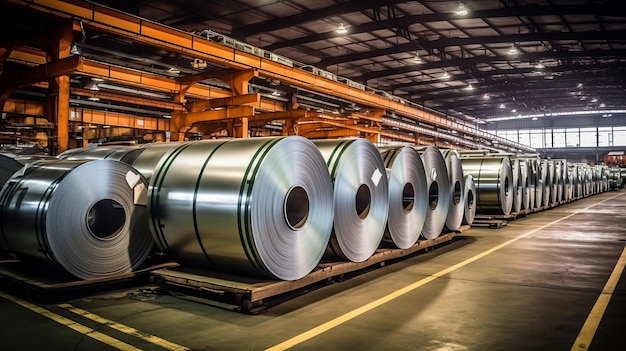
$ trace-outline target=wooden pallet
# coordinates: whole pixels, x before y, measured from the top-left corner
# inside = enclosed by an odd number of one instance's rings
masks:
[[[44,303],[52,303],[88,295],[89,294],[106,292],[136,286],[148,285],[150,281],[149,273],[153,270],[177,266],[178,264],[158,258],[149,260],[139,269],[133,272],[107,277],[85,280],[78,279],[66,273],[53,268],[37,267],[31,262],[9,259],[0,261],[0,280],[4,289],[8,290],[25,298]]]
[[[321,282],[325,284],[337,280],[343,279],[346,273],[357,273],[369,267],[384,266],[388,261],[396,260],[421,251],[427,251],[438,245],[449,242],[462,230],[466,230],[470,226],[464,226],[456,232],[444,234],[435,239],[421,240],[409,249],[379,248],[368,260],[361,262],[348,262],[344,261],[320,263],[311,273],[300,279],[292,281],[261,280],[253,278],[230,275],[219,272],[205,271],[182,266],[151,271],[153,283],[164,287],[174,295],[183,298],[246,313],[257,313],[276,301],[267,301],[274,299],[284,299],[285,295],[303,293],[303,289]]]

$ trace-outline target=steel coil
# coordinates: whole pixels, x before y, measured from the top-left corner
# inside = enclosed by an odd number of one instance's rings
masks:
[[[455,150],[443,150],[442,154],[445,160],[448,177],[450,184],[450,192],[451,196],[448,211],[446,218],[445,227],[448,231],[454,231],[458,230],[462,223],[464,215],[465,203],[465,194],[463,190],[463,186],[464,176],[461,162],[459,152]]]
[[[144,150],[144,149],[137,146],[109,145],[111,146],[103,146],[80,148],[69,149],[56,156],[60,159],[75,160],[89,160],[108,159],[121,161],[131,165]]]
[[[462,224],[471,225],[474,221],[475,216],[476,212],[476,189],[474,181],[473,176],[469,174],[464,176],[464,187],[463,185],[464,193],[464,214]]]
[[[404,249],[408,248],[415,244],[418,240],[425,222],[428,203],[426,177],[422,160],[419,154],[411,147],[405,146],[384,149],[380,150],[385,166],[388,170],[389,176],[388,190],[389,194],[389,209],[387,225],[384,237],[384,241],[391,241],[396,247]]]
[[[553,187],[552,183],[553,181],[552,168],[549,160],[542,159],[540,162],[540,180],[542,180],[543,186],[542,185],[543,190],[542,199],[542,207],[551,206],[552,189]]]
[[[428,201],[429,205],[427,209],[426,220],[421,234],[427,239],[433,239],[438,237],[442,232],[445,226],[451,198],[450,183],[448,176],[445,160],[440,150],[433,146],[417,147],[424,163],[428,192]]]
[[[520,211],[522,207],[522,195],[523,191],[522,178],[522,172],[519,159],[514,158],[510,159],[511,164],[512,176],[513,191],[512,196],[513,199],[512,204],[512,212],[516,213]]]
[[[521,204],[521,210],[530,210],[534,207],[531,207],[531,193],[533,193],[533,199],[534,197],[534,182],[532,178],[530,167],[530,161],[525,158],[518,159],[521,173],[521,193],[522,197]]]
[[[41,155],[21,155],[10,153],[2,152],[0,155],[0,188],[18,171],[26,164],[40,160],[47,159],[53,159],[53,156]]]
[[[182,264],[219,271],[287,280],[299,279],[312,271],[324,254],[331,232],[333,215],[332,184],[324,159],[313,143],[305,138],[297,136],[286,137],[199,141],[180,144],[162,157],[150,182],[148,209],[152,230],[159,248],[174,260]]]
[[[512,174],[509,157],[503,157],[491,156],[493,157],[475,158],[463,158],[462,162],[464,173],[473,175],[477,190],[477,206],[476,213],[481,214],[491,214],[506,215],[510,214],[513,202],[512,196],[513,191]]]
[[[315,145],[319,148],[325,160],[334,183],[334,194],[333,199],[335,207],[333,229],[326,255],[329,259],[338,258],[355,262],[360,262],[369,258],[379,246],[385,231],[389,208],[388,187],[385,165],[379,152],[373,144],[365,139],[346,139],[342,140],[314,140]]]
[[[150,143],[142,145],[141,149],[143,150],[132,163],[133,167],[137,169],[149,182],[162,157],[180,146],[190,142],[160,142],[158,143]]]
[[[153,241],[149,233],[146,206],[136,205],[136,199],[145,198],[147,184],[145,178],[127,164],[112,160],[82,161],[60,160],[39,160],[24,167],[11,178],[0,193],[1,243],[6,249],[28,258],[41,259],[57,264],[71,274],[82,279],[109,277],[135,270],[143,263],[152,249]]]

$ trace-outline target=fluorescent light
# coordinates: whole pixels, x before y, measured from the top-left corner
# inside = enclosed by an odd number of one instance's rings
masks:
[[[535,121],[539,119],[537,117],[533,117],[532,120]]]
[[[486,92],[483,96],[483,99],[487,100],[491,98],[490,97]]]
[[[343,21],[339,26],[337,30],[336,29],[336,33],[341,34],[345,34],[347,33],[347,29],[344,26]]]
[[[539,62],[536,64],[535,64],[534,68],[538,69],[542,69],[546,67],[545,66],[543,63]]]
[[[274,90],[271,95],[274,96],[280,96],[281,94],[276,90]]]
[[[101,100],[97,97],[89,97],[88,100],[93,101],[99,101]]]
[[[176,75],[180,73],[180,70],[174,67],[171,67],[168,71],[168,73]]]
[[[95,82],[103,82],[104,80],[103,78],[93,77],[90,79]]]
[[[510,55],[514,55],[519,54],[519,50],[515,45],[514,43],[508,51],[509,56]]]
[[[518,111],[516,109],[512,109],[511,112],[511,113],[515,113]]]
[[[507,108],[506,107],[502,102],[499,106],[500,110],[501,109]]]
[[[446,79],[450,78],[450,74],[446,71],[444,71],[443,75],[439,78],[442,79]]]
[[[459,6],[455,12],[457,15],[462,16],[466,16],[468,13],[468,11],[464,4],[460,1],[459,4]]]
[[[471,83],[464,89],[469,90],[474,90],[474,88],[472,84]]]

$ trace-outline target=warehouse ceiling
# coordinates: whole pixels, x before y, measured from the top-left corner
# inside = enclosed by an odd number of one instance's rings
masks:
[[[421,1],[241,0],[219,1],[193,0],[102,0],[97,3],[215,40],[221,34],[290,59],[305,69],[319,68],[327,72],[393,95],[460,120],[481,124],[510,119],[528,119],[570,112],[608,116],[626,108],[626,13],[620,10],[618,1],[512,0]],[[82,56],[117,65],[167,76],[190,74],[222,67],[211,64],[203,66],[192,58],[87,30],[76,42]],[[0,40],[10,40],[18,30],[28,34],[46,27],[46,19],[32,17],[30,13],[17,11],[3,2],[0,14]],[[254,81],[257,87],[269,94],[276,88],[271,82]],[[325,103],[325,97],[313,96],[307,97],[318,106]],[[328,106],[336,106],[344,102],[329,98]],[[172,99],[164,94],[153,94],[152,98]],[[164,112],[150,109],[138,112],[160,114]],[[336,31],[341,25],[346,29],[344,35]],[[220,85],[219,79],[202,83]]]
[[[132,2],[117,0],[102,1],[100,3],[174,27],[195,32],[211,30],[303,63],[308,64],[461,119],[490,120],[496,118],[579,111],[596,112],[626,109],[626,13],[620,9],[618,1],[566,0],[533,0],[397,1],[265,0],[206,1],[202,0],[147,0]],[[348,33],[340,34],[336,31],[342,23]],[[457,13],[461,5],[466,9],[467,14]]]

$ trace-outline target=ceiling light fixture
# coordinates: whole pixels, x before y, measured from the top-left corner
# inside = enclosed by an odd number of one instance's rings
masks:
[[[486,92],[483,96],[483,99],[487,100],[491,98],[490,97]]]
[[[545,66],[542,62],[539,62],[535,64],[534,68],[538,69],[542,69],[546,67]]]
[[[347,33],[347,29],[344,26],[343,22],[342,21],[336,31],[336,33],[341,34],[342,34],[342,35]]]
[[[456,15],[461,16],[465,16],[468,14],[468,10],[467,9],[461,0],[460,2],[459,0],[459,5],[456,11],[455,10]]]
[[[537,117],[533,117],[532,120],[535,121],[539,119]]]
[[[93,101],[98,101],[101,100],[97,97],[89,97],[88,100]]]
[[[578,83],[577,85],[577,89],[578,87],[579,89],[583,87],[583,84],[582,83]]]
[[[271,95],[274,96],[280,96],[281,94],[276,90],[274,90]]]
[[[469,90],[473,90],[475,89],[471,83],[464,89]]]
[[[499,106],[500,109],[502,109],[506,108],[505,104],[501,103]]]
[[[512,44],[511,48],[509,49],[507,53],[510,55],[515,55],[519,54],[520,51],[519,50],[515,45],[516,44]]]
[[[413,60],[414,63],[418,63],[418,64],[423,62],[421,58],[417,52],[416,52],[414,57]]]
[[[450,78],[450,74],[446,71],[444,71],[443,75],[439,78],[442,79],[446,79]]]
[[[168,69],[168,73],[176,75],[180,73],[180,70],[174,67],[170,67],[172,68]]]
[[[511,112],[511,113],[515,113],[518,111],[516,109],[512,109]]]
[[[76,44],[72,44],[70,51],[70,55],[80,55],[80,52]]]
[[[606,107],[605,103],[602,103],[598,106],[602,108]]]

